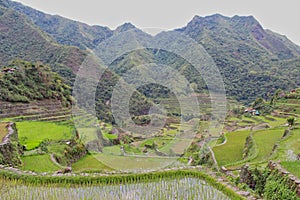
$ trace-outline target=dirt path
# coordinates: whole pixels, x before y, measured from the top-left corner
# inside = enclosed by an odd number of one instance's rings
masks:
[[[65,168],[65,166],[63,166],[57,162],[57,160],[55,158],[53,152],[50,156],[51,161],[59,167],[61,168]]]

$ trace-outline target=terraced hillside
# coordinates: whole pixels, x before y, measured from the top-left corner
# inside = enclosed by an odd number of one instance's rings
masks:
[[[31,120],[48,121],[58,122],[70,119],[71,115],[70,107],[72,102],[70,87],[66,85],[61,77],[57,74],[51,71],[50,67],[42,65],[41,63],[31,63],[20,60],[16,60],[11,65],[0,68],[0,82],[1,86],[0,91],[0,120],[21,121]]]
[[[299,89],[291,91],[290,93],[284,93],[281,91],[279,96],[272,100],[272,105],[274,109],[271,115],[256,116],[246,115],[235,117],[232,116],[227,118],[226,127],[233,126],[233,129],[226,128],[231,131],[225,134],[225,142],[213,148],[214,153],[220,167],[221,166],[225,166],[233,169],[238,168],[247,163],[253,166],[263,166],[270,160],[281,161],[284,167],[295,175],[299,176],[298,170],[300,169],[299,154],[300,156],[300,137],[299,133],[300,128],[298,120],[300,115],[299,108],[300,106]],[[289,124],[287,119],[294,118],[294,124]]]
[[[67,107],[63,107],[61,102],[60,101],[50,100],[41,100],[43,101],[38,101],[30,103],[18,103],[0,102],[0,119],[4,120],[4,119],[8,120],[17,121],[47,121],[58,122],[68,120],[71,118],[71,109]]]

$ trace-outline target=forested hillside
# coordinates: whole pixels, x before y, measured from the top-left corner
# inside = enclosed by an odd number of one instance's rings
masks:
[[[26,16],[37,26],[42,30],[48,34],[57,42],[65,45],[76,46],[82,49],[90,48],[91,49],[95,48],[100,42],[111,36],[112,36],[113,32],[109,28],[100,26],[90,26],[86,24],[78,22],[61,17],[57,15],[49,15],[29,7],[25,6],[20,3],[7,0],[2,0],[2,5],[12,9]]]
[[[258,96],[268,99],[278,89],[288,90],[300,86],[300,80],[297,76],[300,72],[300,47],[291,42],[288,38],[263,28],[259,22],[252,16],[245,17],[241,16],[227,17],[217,14],[206,17],[195,16],[185,27],[175,30],[187,35],[194,39],[203,46],[216,63],[224,79],[227,95],[245,103],[250,103]],[[87,53],[84,49],[93,49],[103,41],[122,32],[137,28],[128,22],[114,30],[100,26],[92,26],[57,16],[49,15],[10,0],[1,0],[0,33],[1,38],[0,55],[1,64],[5,65],[16,57],[29,61],[42,61],[53,66],[53,70],[59,73],[71,86],[77,70],[86,57]],[[163,50],[145,49],[134,52],[129,52],[114,61],[110,67],[113,71],[120,75],[127,70],[142,63],[153,62],[168,65],[180,71],[190,82],[196,92],[206,92],[206,86],[201,76],[188,62],[173,54]],[[168,89],[153,85],[149,88],[140,88],[140,92],[153,97],[168,97]],[[149,35],[142,33],[138,36],[147,40]],[[101,105],[106,103],[102,98]],[[109,80],[107,85],[113,86]],[[105,95],[104,99],[108,99],[109,95]],[[101,106],[98,110],[103,110]],[[104,95],[95,95],[99,97]]]
[[[74,77],[74,73],[76,72],[83,61],[87,53],[75,47],[64,46],[58,44],[49,36],[36,27],[24,16],[12,10],[0,6],[0,55],[0,65],[7,65],[11,61],[17,58],[32,62],[36,62],[39,61],[51,65],[53,70],[62,75],[68,81],[69,85]]]
[[[188,35],[200,43],[208,52],[212,57],[223,75],[228,95],[233,96],[242,101],[253,101],[257,95],[268,99],[268,95],[273,93],[279,88],[286,90],[299,86],[300,82],[296,75],[300,73],[300,65],[299,61],[300,47],[294,44],[284,36],[265,30],[255,18],[251,16],[247,17],[239,16],[235,16],[231,18],[216,14],[211,16],[205,17],[195,16],[191,22],[185,27],[177,30]]]
[[[56,73],[51,71],[50,67],[46,66],[42,64],[35,63],[35,64],[19,60],[14,61],[9,66],[1,67],[0,70],[0,100],[10,102],[19,102],[28,103],[32,101],[49,99],[58,100],[62,102],[66,106],[70,106],[72,102],[71,93],[70,87],[64,83],[63,79]]]

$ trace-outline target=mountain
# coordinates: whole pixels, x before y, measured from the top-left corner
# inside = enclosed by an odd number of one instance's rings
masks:
[[[113,31],[106,27],[98,26],[90,26],[86,24],[78,22],[56,15],[52,15],[46,14],[37,10],[24,5],[20,3],[8,0],[1,0],[0,3],[1,4],[22,14],[26,16],[30,20],[38,27],[46,33],[50,35],[56,42],[64,45],[75,46],[79,47],[81,49],[87,49],[85,48],[93,49],[102,41],[109,37],[113,35]]]
[[[66,46],[57,44],[51,37],[32,24],[25,16],[8,8],[0,7],[0,65],[3,66],[9,64],[9,62],[17,58],[32,62],[42,62],[53,67],[52,69],[62,75],[71,84],[72,79],[74,79],[74,74],[78,69],[88,53],[76,47]]]
[[[288,90],[300,86],[300,81],[297,76],[300,72],[300,47],[294,44],[286,37],[263,28],[253,16],[241,16],[227,17],[218,14],[205,17],[195,16],[185,27],[174,30],[189,36],[202,45],[217,65],[224,79],[227,95],[248,103],[254,101],[257,96],[267,98],[278,89]],[[74,74],[84,59],[89,50],[93,49],[106,40],[120,33],[137,28],[130,23],[126,23],[114,30],[100,26],[92,26],[54,15],[50,15],[9,0],[0,0],[0,4],[3,9],[0,21],[2,39],[0,39],[2,44],[0,60],[3,64],[16,57],[31,61],[42,61],[49,64],[64,77],[68,76],[74,78]],[[113,71],[120,75],[133,67],[143,63],[154,62],[171,66],[185,75],[195,87],[197,92],[205,92],[206,86],[201,76],[191,65],[174,54],[161,50],[145,49],[129,53],[116,59],[110,67]],[[163,96],[168,96],[165,88],[150,86],[153,88],[140,90],[145,95],[154,97]],[[139,39],[148,41],[149,35],[140,31]],[[7,26],[9,31],[4,30]]]
[[[116,30],[113,31],[114,35],[124,32],[129,31],[133,29],[137,29],[134,25],[128,22],[127,22],[122,25],[117,27]]]
[[[255,100],[259,96],[266,98],[266,99],[278,89],[288,90],[300,85],[300,79],[297,77],[300,72],[300,47],[294,44],[287,38],[269,30],[265,30],[254,17],[250,16],[246,17],[235,16],[231,18],[216,14],[212,16],[204,17],[195,16],[192,21],[182,28],[173,30],[189,36],[202,45],[215,62],[222,74],[228,96],[231,96],[245,103],[249,103]],[[143,49],[128,53],[116,59],[109,68],[121,75],[134,67],[147,63],[156,63],[170,66],[178,71],[186,77],[192,85],[197,85],[195,88],[196,92],[203,93],[207,88],[203,78],[187,61],[169,52],[163,50],[147,49]],[[142,87],[138,90],[145,95],[153,98],[162,97],[168,97],[170,91],[158,86],[153,86],[150,88]],[[148,39],[146,33],[138,33],[137,37],[139,41]]]
[[[257,96],[261,96],[268,98],[268,93],[273,93],[279,88],[287,90],[300,85],[300,81],[295,75],[300,73],[299,65],[300,47],[294,44],[284,36],[272,32],[264,29],[254,17],[235,16],[231,18],[217,14],[212,16],[204,17],[195,16],[191,22],[185,27],[175,30],[188,35],[202,45],[211,56],[222,73],[228,95],[233,96],[239,100],[251,102]]]
[[[51,37],[58,43],[64,45],[72,46],[76,46],[83,50],[96,48],[101,42],[110,37],[121,32],[127,31],[136,27],[130,23],[125,23],[117,28],[116,30],[112,30],[107,27],[97,25],[91,26],[87,24],[65,18],[57,15],[53,15],[47,14],[32,8],[24,5],[20,3],[8,0],[1,0],[0,5],[4,6],[24,15],[34,24]]]
[[[264,57],[271,57],[281,59],[289,59],[297,57],[300,55],[300,47],[294,44],[285,37],[267,30],[264,30],[258,21],[252,16],[235,16],[231,18],[216,14],[215,15],[204,17],[195,16],[187,26],[177,30],[183,32],[199,42],[201,44],[209,51],[217,51],[217,49],[221,49],[227,51],[227,55],[235,59],[244,60],[250,57],[255,61],[258,59],[264,59]]]

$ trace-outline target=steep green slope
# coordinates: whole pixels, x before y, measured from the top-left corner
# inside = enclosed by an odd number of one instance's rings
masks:
[[[253,16],[235,16],[231,18],[229,18],[218,14],[206,17],[195,16],[191,22],[189,22],[187,26],[178,30],[187,34],[199,42],[211,53],[217,53],[221,52],[229,57],[239,61],[249,61],[251,57],[253,65],[257,63],[259,59],[263,60],[265,58],[289,59],[297,57],[300,55],[300,47],[292,43],[285,37],[263,29],[259,22]]]
[[[193,20],[185,27],[175,30],[190,36],[202,45],[212,57],[219,68],[223,77],[228,95],[244,102],[252,102],[258,95],[266,99],[279,88],[285,90],[294,88],[300,85],[300,80],[297,76],[300,71],[300,47],[294,44],[285,37],[264,29],[254,17],[245,17],[235,16],[231,18],[219,15],[204,17],[195,16]],[[50,64],[54,70],[68,80],[71,86],[75,77],[75,73],[86,56],[87,52],[74,47],[62,46],[57,43],[76,46],[83,49],[87,48],[92,49],[107,38],[135,27],[129,23],[123,25],[112,31],[107,28],[98,26],[90,26],[57,16],[49,15],[10,0],[1,0],[0,3],[3,7],[0,13],[0,43],[0,60],[2,65],[17,57],[31,61],[40,61]],[[135,66],[145,63],[153,62],[168,65],[185,75],[197,92],[205,92],[206,86],[202,78],[189,63],[177,56],[162,50],[145,49],[133,52],[116,59],[110,67],[120,75]],[[152,85],[139,88],[139,91],[147,96],[158,97],[169,97],[168,89]],[[101,106],[107,102],[109,94],[99,104],[98,110],[103,110]],[[140,38],[148,39],[149,35],[141,33]],[[108,85],[113,86],[109,81]],[[96,95],[99,97],[104,95]]]
[[[265,30],[254,17],[242,17],[236,16],[231,18],[220,15],[211,15],[213,16],[203,17],[195,16],[193,20],[185,27],[177,30],[190,36],[202,45],[212,57],[222,73],[228,95],[233,96],[242,101],[253,101],[258,96],[268,97],[268,93],[274,93],[278,87],[284,90],[293,88],[300,83],[291,72],[292,71],[299,74],[299,57],[300,47],[294,44],[285,37]],[[294,64],[285,65],[291,62]]]
[[[29,7],[13,1],[7,0],[2,0],[2,5],[6,6],[28,17],[35,25],[48,34],[53,37],[55,41],[61,44],[65,45],[76,46],[82,49],[88,48],[93,49],[102,41],[111,36],[112,36],[113,32],[109,28],[100,26],[90,26],[86,24],[78,22],[55,15],[49,15]],[[0,3],[1,6],[1,0]]]
[[[0,65],[7,65],[12,60],[19,58],[27,61],[34,62],[39,61],[51,65],[53,70],[64,76],[64,78],[70,82],[74,79],[74,72],[76,72],[88,53],[78,49],[77,47],[71,47],[59,45],[46,34],[37,28],[25,18],[26,17],[10,9],[0,7],[0,44]]]
[[[9,66],[0,68],[1,72],[0,73],[0,100],[4,101],[13,102],[23,102],[25,103],[36,100],[53,99],[61,101],[64,105],[69,106],[72,100],[71,97],[70,87],[66,85],[61,77],[57,73],[52,72],[50,68],[41,64],[33,64],[28,62],[20,61],[16,61]]]
[[[89,52],[81,50],[76,47],[63,46],[58,44],[45,33],[34,25],[24,16],[10,9],[0,7],[0,65],[4,66],[9,64],[13,60],[19,58],[26,61],[46,63],[50,65],[53,71],[59,73],[68,85],[72,86],[75,79],[76,73]],[[110,105],[106,103],[111,98],[113,86],[117,83],[118,76],[112,72],[107,71],[99,82],[98,89],[96,93],[96,108],[98,117],[109,122],[113,121],[110,109]],[[10,82],[3,86],[2,91],[8,91],[2,99],[6,101],[19,102],[27,102],[36,99],[48,98],[52,96],[46,93],[41,95],[39,87],[24,94],[22,92],[22,88],[25,83],[19,82],[16,84],[12,83],[13,79]],[[139,94],[132,107],[132,113],[139,115],[146,114],[148,102],[144,105],[145,99]],[[126,25],[119,31],[123,31],[131,27]],[[29,78],[34,80],[39,78],[36,74]],[[11,74],[5,74],[5,76],[11,76]],[[86,88],[87,91],[92,88]],[[32,93],[33,96],[28,95]],[[60,87],[59,83],[57,87]]]

